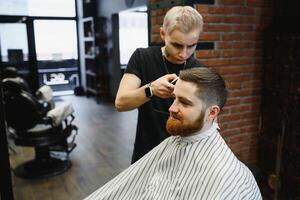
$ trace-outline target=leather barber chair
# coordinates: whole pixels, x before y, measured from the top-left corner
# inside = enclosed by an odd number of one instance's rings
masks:
[[[74,125],[72,123],[74,119],[73,112],[73,108],[71,104],[67,102],[59,106],[54,107],[47,105],[47,103],[39,101],[36,97],[27,91],[22,86],[22,84],[18,78],[8,78],[3,80],[4,97],[5,105],[6,117],[8,129],[12,134],[16,145],[28,147],[34,147],[35,153],[35,158],[19,165],[13,170],[16,176],[29,179],[44,178],[54,176],[62,173],[68,170],[72,165],[69,159],[69,155],[76,146],[75,141],[78,128]]]

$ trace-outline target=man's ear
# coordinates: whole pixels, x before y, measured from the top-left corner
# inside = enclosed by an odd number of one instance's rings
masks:
[[[220,107],[217,105],[212,105],[209,109],[208,118],[209,120],[213,120],[217,118],[217,114],[218,115],[220,111]]]
[[[163,41],[165,40],[165,36],[166,34],[164,29],[162,28],[164,27],[160,27],[160,36]]]

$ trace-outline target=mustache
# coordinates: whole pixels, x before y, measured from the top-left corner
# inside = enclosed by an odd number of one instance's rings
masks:
[[[170,113],[170,116],[168,117],[175,119],[176,120],[180,120],[181,122],[182,118],[179,114],[178,116],[178,114]]]

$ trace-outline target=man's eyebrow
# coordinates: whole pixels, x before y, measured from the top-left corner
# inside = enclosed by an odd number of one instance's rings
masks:
[[[177,42],[171,42],[173,45],[184,46],[184,45]]]
[[[194,43],[190,45],[187,46],[191,47],[197,45],[197,41],[196,43]]]
[[[193,104],[193,102],[187,98],[185,97],[180,96],[176,97],[181,101],[184,101],[186,103]]]
[[[184,45],[177,42],[170,42],[174,45],[180,46],[184,46]],[[191,47],[197,45],[197,42],[190,45],[188,45],[186,46]]]

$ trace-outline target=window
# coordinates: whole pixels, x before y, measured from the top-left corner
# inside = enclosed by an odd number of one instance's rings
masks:
[[[37,57],[38,60],[49,60],[76,59],[78,58],[77,51],[77,41],[76,22],[72,20],[34,20],[35,33],[35,37]]]
[[[135,48],[144,47],[148,47],[148,28],[147,13],[145,12],[141,12],[125,11],[119,13],[119,25],[120,57],[120,62],[121,66],[126,66],[128,63],[129,59],[134,51],[137,49]],[[134,34],[134,40],[130,40],[129,38],[133,38],[132,37],[133,32]]]
[[[27,61],[28,59],[28,48],[26,26],[25,24],[21,24],[3,23],[5,24],[0,24],[0,39],[1,47],[2,61],[7,62],[14,62]],[[18,33],[18,37],[15,36],[15,33]]]
[[[75,17],[75,0],[0,0],[0,15],[12,15],[33,16],[50,16],[71,17]]]

